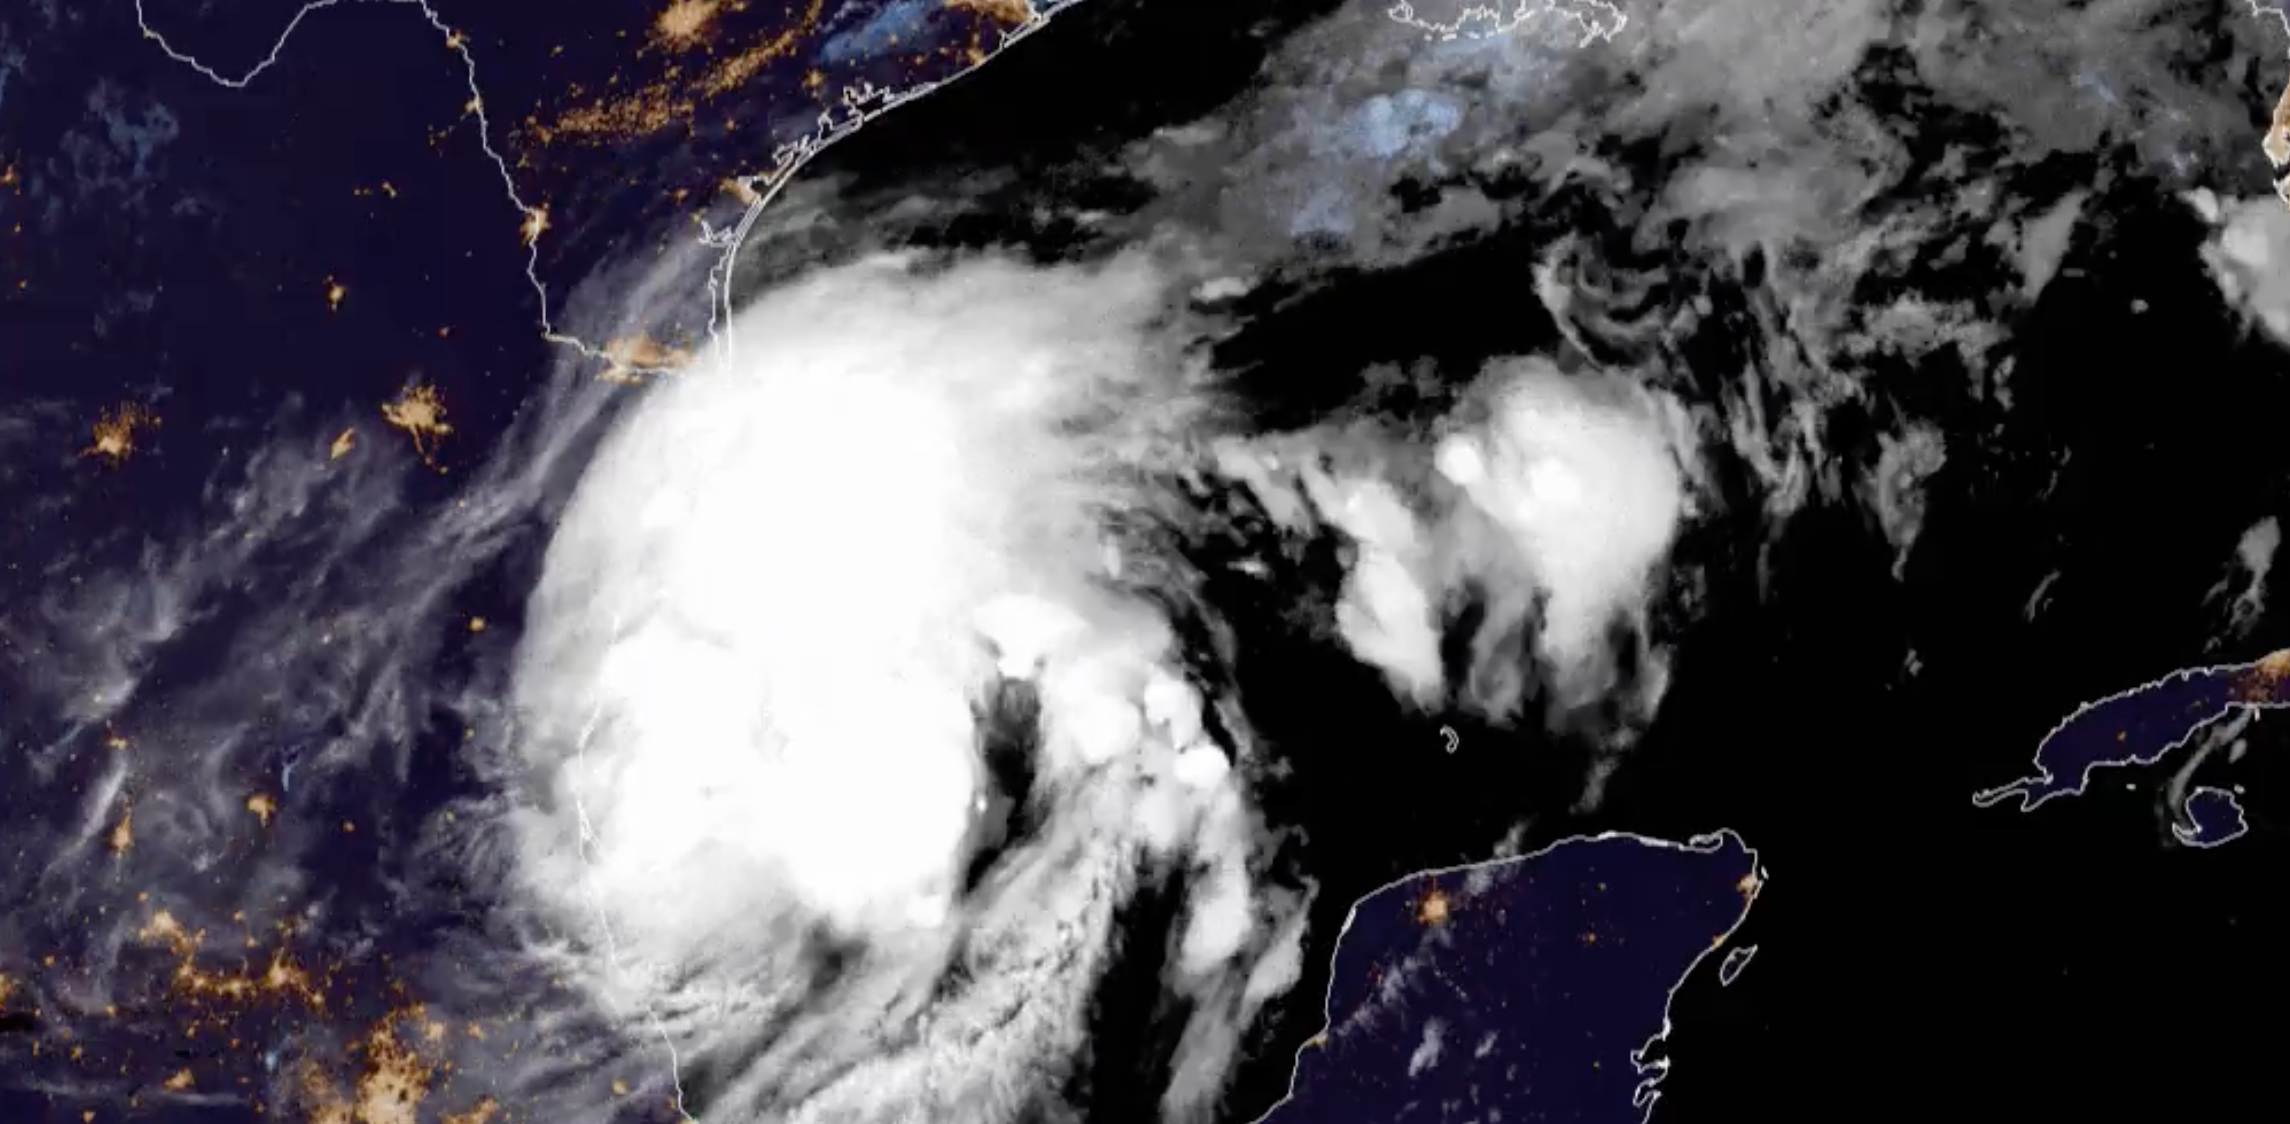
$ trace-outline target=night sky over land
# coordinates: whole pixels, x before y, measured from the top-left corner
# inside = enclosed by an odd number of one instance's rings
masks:
[[[1618,592],[1581,687],[1541,642],[1554,594],[1497,566],[1431,591],[1444,633],[1427,661],[1359,641],[1374,522],[1298,484],[1306,517],[1282,516],[1278,482],[1201,470],[1134,519],[1175,580],[1154,592],[1253,817],[1243,835],[1258,968],[1186,977],[1186,934],[1226,870],[1201,856],[1086,869],[1127,896],[1067,926],[1102,937],[1040,956],[1093,967],[1038,1039],[1037,1102],[979,1119],[1157,1120],[1178,1089],[1223,1121],[1270,1111],[1338,998],[1398,955],[1454,986],[1325,1051],[1280,1124],[1370,1096],[1404,1119],[1635,1120],[1629,1054],[1670,1015],[1656,1120],[1672,1124],[1910,1104],[1958,1114],[2211,1114],[2243,1104],[2267,1041],[2232,1029],[2290,993],[2279,908],[2287,792],[2274,560],[2289,509],[2290,221],[2261,144],[2290,75],[2290,29],[2243,3],[1531,5],[1503,29],[1426,2],[1396,21],[1379,4],[757,0],[533,3],[29,0],[0,13],[0,846],[0,1121],[669,1121],[764,1119],[837,1081],[900,1088],[843,1053],[835,1023],[704,1044],[670,1068],[654,1026],[610,1013],[552,951],[583,939],[520,908],[512,812],[542,814],[508,700],[550,548],[584,473],[642,405],[716,354],[712,332],[803,279],[892,251],[937,271],[979,257],[1048,272],[1148,257],[1182,279],[1140,319],[1224,393],[1209,417],[1423,508],[1433,438],[1500,412],[1489,373],[1528,368],[1649,417],[1680,458],[1683,502],[1642,582]],[[1020,768],[1004,771],[979,871],[1107,811]],[[891,1010],[892,953],[769,918],[815,993]],[[1610,1060],[1504,1028],[1503,1004],[1563,1021],[1597,1001],[1578,1029]],[[1650,886],[1611,907],[1485,904],[1557,884]],[[819,497],[863,485],[823,456],[795,481]],[[941,990],[992,990],[981,937]],[[1632,957],[1610,1005],[1588,993],[1607,954]],[[1283,938],[1293,928],[1293,981],[1263,996]],[[1491,862],[1492,889],[1424,872]],[[979,332],[1014,319],[980,281]],[[1407,1076],[1436,1020],[1444,1062]]]

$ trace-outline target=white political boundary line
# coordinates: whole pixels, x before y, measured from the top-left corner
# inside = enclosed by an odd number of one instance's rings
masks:
[[[1580,25],[1585,33],[1577,48],[1587,47],[1602,40],[1610,41],[1628,25],[1628,16],[1607,0],[1517,0],[1517,7],[1506,15],[1497,4],[1466,5],[1453,21],[1443,23],[1421,16],[1409,0],[1398,0],[1385,13],[1392,21],[1424,33],[1427,38],[1443,42],[1459,39],[1485,40],[1507,35],[1542,15],[1553,15]],[[1599,9],[1612,18],[1610,23],[1602,23],[1591,15],[1573,9],[1578,6]]]
[[[2283,29],[2286,35],[2290,35],[2290,16],[2283,8],[2256,0],[2246,0],[2246,5],[2254,18],[2272,16]],[[2286,48],[2286,55],[2290,55],[2290,48]]]
[[[2261,134],[2261,150],[2277,176],[2289,161],[2277,160],[2271,144],[2277,127],[2275,117],[2279,114],[2283,100],[2290,100],[2290,87],[2277,95],[2277,105],[2269,114],[2268,128]],[[2290,14],[2280,7],[2254,0],[2245,0],[2252,18],[2272,17],[2285,33],[2290,38]],[[2276,194],[2290,206],[2290,190],[2286,190],[2283,181],[2277,179]],[[2290,57],[2290,47],[2285,47],[2285,55]]]
[[[1002,31],[997,47],[982,60],[946,78],[917,86],[892,89],[865,85],[844,88],[840,98],[848,115],[839,122],[834,109],[821,111],[813,133],[774,148],[772,171],[735,178],[738,185],[757,196],[730,231],[709,230],[703,219],[703,243],[724,250],[708,276],[711,301],[710,337],[725,358],[732,356],[731,340],[718,329],[731,315],[729,272],[759,216],[805,163],[835,143],[850,136],[866,124],[899,107],[974,74],[1018,42],[1045,27],[1058,11],[1083,0],[1054,0],[1053,10],[1037,8],[1029,1],[1030,18],[1022,25]]]
[[[914,87],[884,88],[866,84],[842,90],[840,112],[834,106],[820,112],[812,133],[773,148],[770,171],[734,177],[733,182],[755,197],[735,226],[721,231],[702,220],[700,243],[721,252],[708,274],[710,313],[707,331],[720,356],[730,356],[730,342],[724,330],[731,313],[730,272],[741,247],[762,212],[808,160],[879,116],[977,71],[1012,45],[1048,24],[1055,12],[1036,9],[1028,22],[1002,32],[998,46],[983,60],[950,77]],[[327,9],[354,4],[403,6],[415,9],[462,60],[469,97],[467,113],[477,119],[479,144],[501,178],[506,196],[525,224],[538,224],[545,231],[546,208],[525,202],[506,158],[494,145],[474,54],[465,38],[444,19],[431,0],[308,0],[285,24],[263,59],[233,78],[174,46],[148,19],[144,0],[134,0],[137,23],[142,35],[170,58],[229,90],[243,90],[279,62],[290,39],[308,17]],[[541,336],[549,342],[573,348],[585,358],[615,364],[605,348],[557,330],[552,317],[550,291],[538,274],[539,232],[524,239],[528,254],[523,273],[539,300]],[[677,368],[619,366],[623,373],[650,376],[676,373]],[[1063,0],[1058,10],[1081,0]]]
[[[155,42],[169,58],[188,66],[227,89],[242,90],[278,61],[289,39],[308,15],[346,3],[400,4],[415,7],[464,62],[471,97],[469,111],[478,118],[480,145],[499,171],[510,202],[531,222],[537,212],[523,202],[504,159],[492,145],[474,60],[464,41],[447,26],[428,0],[312,0],[296,11],[263,59],[236,79],[223,75],[194,57],[179,51],[147,22],[143,0],[135,0],[137,20],[145,38]],[[541,300],[541,325],[544,339],[580,348],[584,355],[602,358],[602,353],[578,339],[556,333],[550,324],[547,289],[537,276],[538,238],[529,238],[526,275]],[[685,1109],[680,1059],[674,1043],[656,1010],[647,1002],[644,1014],[668,1055],[670,1080],[675,1090],[675,1106],[680,1118],[698,1124]],[[608,962],[619,972],[618,943],[594,891],[593,876],[584,879],[603,935]],[[574,798],[584,860],[592,856],[595,836],[584,804]],[[597,718],[593,711],[576,746],[576,760],[585,760],[585,748]]]
[[[404,6],[418,9],[425,21],[445,38],[448,49],[454,51],[463,63],[470,100],[466,104],[467,113],[477,119],[479,144],[500,175],[506,195],[524,223],[546,223],[546,208],[526,204],[517,187],[506,159],[492,144],[490,122],[478,81],[476,61],[465,39],[448,24],[429,0],[308,0],[288,21],[263,59],[234,79],[177,48],[148,21],[144,0],[134,0],[137,22],[144,38],[156,44],[164,54],[227,89],[242,90],[279,62],[289,40],[308,17],[325,9],[354,4]],[[548,290],[538,276],[538,236],[525,238],[527,248],[526,276],[541,301],[541,335],[551,342],[574,347],[586,357],[610,361],[602,350],[576,338],[558,333],[552,324]]]
[[[807,161],[873,119],[974,72],[1021,39],[1046,26],[1054,12],[1032,9],[1027,23],[1002,32],[999,45],[986,58],[948,78],[906,89],[887,89],[866,85],[842,90],[842,118],[831,108],[820,112],[813,133],[774,148],[771,171],[735,178],[737,185],[755,196],[735,227],[720,232],[702,220],[701,243],[720,252],[708,274],[710,339],[721,357],[731,357],[731,338],[723,329],[731,315],[730,272],[758,217]],[[413,7],[462,60],[469,94],[467,113],[477,119],[479,144],[500,175],[506,196],[523,221],[537,228],[526,241],[525,277],[539,299],[541,335],[546,341],[576,349],[585,358],[616,363],[605,350],[554,328],[548,288],[538,275],[539,234],[545,230],[546,209],[525,203],[505,157],[494,145],[474,57],[465,38],[448,24],[429,0],[309,0],[292,15],[261,60],[234,79],[175,46],[148,21],[144,0],[134,0],[140,33],[170,58],[229,90],[244,90],[279,61],[294,32],[314,13],[346,4],[382,4]],[[699,1124],[686,1108],[680,1055],[657,1009],[647,1000],[643,1013],[667,1054],[677,1114],[689,1124]],[[590,873],[583,881],[613,971],[624,972],[616,939]],[[574,799],[584,869],[593,867],[597,835],[583,800]],[[575,748],[575,761],[585,766],[587,747],[600,714],[600,703],[584,723]],[[624,373],[642,375],[673,374],[676,368],[618,367]]]
[[[768,172],[734,177],[734,182],[754,196],[736,225],[721,231],[701,219],[700,243],[720,252],[708,273],[709,336],[720,357],[731,358],[734,349],[725,328],[732,313],[730,279],[738,255],[763,212],[809,160],[878,117],[974,73],[1020,41],[1047,26],[1057,12],[1082,0],[1062,0],[1049,9],[1033,8],[1027,22],[1001,32],[999,45],[986,58],[944,79],[912,87],[888,89],[866,84],[841,91],[842,116],[833,107],[820,112],[812,133],[775,147]],[[525,203],[506,159],[494,146],[474,56],[465,38],[450,26],[429,0],[308,0],[288,21],[263,59],[233,79],[176,47],[148,21],[144,0],[134,0],[138,27],[166,56],[230,90],[244,90],[279,61],[291,37],[309,15],[345,4],[381,4],[414,7],[462,61],[469,95],[468,114],[477,118],[480,147],[499,173],[506,197],[525,223],[546,224],[546,209]],[[1583,46],[1612,38],[1627,26],[1628,16],[1602,0],[1584,0],[1615,17],[1607,26],[1560,6],[1565,0],[1525,0],[1507,21],[1494,7],[1472,7],[1452,26],[1421,20],[1406,0],[1386,11],[1392,20],[1436,38],[1453,39],[1474,19],[1496,18],[1497,27],[1473,38],[1506,33],[1543,14],[1554,14],[1584,27]],[[539,233],[527,238],[526,278],[540,302],[541,335],[546,341],[576,349],[584,358],[614,362],[603,348],[555,330],[548,288],[538,275]],[[647,1002],[644,1013],[668,1055],[677,1113],[688,1123],[699,1124],[686,1109],[679,1054],[656,1009]],[[622,972],[617,943],[591,877],[584,882],[613,969]],[[1617,833],[1558,840],[1532,854],[1408,876],[1508,864],[1538,857],[1565,843],[1609,839]],[[574,799],[582,853],[592,866],[597,836],[583,801]],[[593,708],[576,743],[575,760],[583,763],[599,712]],[[1706,949],[1669,989],[1671,999],[1708,953]],[[625,373],[645,375],[673,374],[676,368],[623,367]],[[1666,1001],[1663,1027],[1640,1052],[1666,1037],[1671,1027]],[[1760,887],[1764,880],[1754,849],[1746,848]],[[1679,847],[1677,842],[1633,835],[1642,842]],[[1736,833],[1722,829],[1694,841],[1718,839]],[[1726,937],[1747,919],[1747,906]]]

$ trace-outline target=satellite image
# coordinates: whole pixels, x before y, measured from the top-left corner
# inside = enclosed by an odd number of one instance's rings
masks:
[[[1687,1124],[1781,1119],[2264,1119],[2274,1011],[2290,997],[2290,775],[2290,626],[2271,591],[2290,474],[2290,15],[2254,0],[0,0],[0,1124]]]

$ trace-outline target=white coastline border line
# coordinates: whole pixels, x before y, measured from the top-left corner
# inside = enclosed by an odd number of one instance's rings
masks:
[[[2237,663],[2201,665],[2178,668],[2139,684],[2081,702],[2037,740],[2028,760],[2036,772],[1972,793],[1971,802],[1975,809],[1990,809],[2015,796],[2019,797],[2018,813],[2030,814],[2056,798],[2083,796],[2099,769],[2150,767],[2221,721],[2241,712],[2259,713],[2290,708],[2290,702],[2237,699],[2224,700],[2217,711],[2190,725],[2185,733],[2157,749],[2151,757],[2136,754],[2091,763],[2074,786],[2054,789],[2030,801],[2026,792],[2030,787],[2059,784],[2062,780],[2042,760],[2043,751],[2055,737],[2088,714],[2104,706],[2163,687],[2174,682],[2203,676],[2233,674],[2257,667],[2259,659]]]
[[[720,356],[729,357],[730,343],[725,330],[731,311],[729,278],[738,253],[761,213],[802,166],[819,153],[881,115],[977,71],[1015,43],[1045,26],[1058,12],[1082,0],[1060,0],[1045,7],[1030,7],[1034,14],[1026,23],[1002,31],[998,45],[983,59],[946,78],[912,87],[888,88],[864,85],[842,89],[839,106],[822,110],[811,133],[774,147],[769,171],[734,177],[734,183],[754,195],[735,227],[721,231],[703,222],[700,243],[721,252],[708,272],[709,336]],[[288,19],[262,58],[234,78],[175,46],[148,18],[145,0],[133,0],[140,33],[170,59],[231,90],[243,90],[279,62],[290,39],[308,17],[325,10],[348,5],[406,6],[415,9],[462,61],[469,96],[468,113],[476,118],[479,144],[500,177],[506,196],[524,224],[545,220],[546,209],[524,201],[506,157],[495,147],[476,60],[467,40],[438,12],[434,0],[308,0]],[[524,238],[527,252],[524,273],[539,302],[540,334],[546,341],[576,350],[585,359],[613,362],[604,347],[558,330],[553,319],[552,294],[539,275],[539,236]],[[644,376],[674,374],[677,368],[629,367],[624,372]]]
[[[722,329],[731,314],[728,277],[743,242],[766,207],[807,160],[875,118],[976,70],[1023,37],[1045,25],[1057,9],[1079,0],[1066,0],[1047,11],[1036,9],[1027,24],[1004,32],[994,53],[947,79],[901,90],[872,87],[846,88],[840,96],[846,113],[840,120],[833,109],[821,111],[813,133],[775,148],[771,171],[736,178],[738,184],[755,195],[737,226],[726,233],[703,227],[702,243],[722,251],[708,273],[710,311],[708,334],[722,356],[730,356],[730,339]],[[479,146],[498,172],[507,198],[523,222],[545,221],[545,209],[524,202],[506,157],[494,146],[476,61],[466,40],[444,18],[430,0],[308,0],[289,18],[261,59],[234,78],[176,47],[149,22],[144,0],[133,0],[139,32],[170,58],[225,88],[242,91],[279,62],[290,39],[307,18],[327,9],[354,3],[413,7],[462,61],[469,95],[466,112],[476,118]],[[573,348],[587,359],[613,361],[605,349],[555,329],[549,289],[539,276],[539,237],[526,237],[525,277],[538,298],[541,336],[549,342]],[[643,1014],[666,1052],[677,1113],[687,1122],[695,1121],[686,1108],[679,1053],[658,1012],[647,1003]],[[622,972],[617,940],[590,883],[588,888],[610,964]],[[596,836],[585,806],[576,804],[581,850],[592,861]],[[673,374],[674,368],[629,367],[626,372],[639,375]],[[583,728],[576,757],[583,759],[595,714]]]
[[[1743,849],[1750,869],[1751,885],[1739,916],[1682,970],[1666,992],[1661,1028],[1628,1056],[1637,1074],[1655,1073],[1633,1087],[1632,1105],[1643,1110],[1639,1124],[1648,1124],[1660,1093],[1656,1086],[1672,1064],[1666,1058],[1650,1064],[1642,1060],[1658,1045],[1666,1041],[1675,1026],[1670,1014],[1677,994],[1711,954],[1724,947],[1750,917],[1756,900],[1771,877],[1759,860],[1760,852],[1733,828],[1722,826],[1680,841],[1633,832],[1611,831],[1562,837],[1526,854],[1416,870],[1384,883],[1357,896],[1347,911],[1328,958],[1330,977],[1322,1002],[1323,1026],[1298,1049],[1291,1060],[1288,1092],[1250,1122],[1264,1124],[1284,1105],[1293,1100],[1305,1050],[1313,1049],[1335,1024],[1332,1007],[1337,956],[1362,902],[1415,879],[1460,873],[1471,874],[1532,862],[1566,846],[1627,840],[1652,848],[1707,853],[1721,849],[1729,838]]]

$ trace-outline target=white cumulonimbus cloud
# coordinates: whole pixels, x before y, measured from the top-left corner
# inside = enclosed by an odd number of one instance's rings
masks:
[[[733,324],[729,348],[655,388],[600,449],[552,538],[516,665],[520,744],[540,789],[516,819],[521,881],[540,906],[591,937],[578,975],[606,1004],[671,1036],[687,1059],[745,1058],[716,1092],[762,1116],[989,1118],[1040,1083],[1043,1056],[1075,1053],[1092,969],[1106,959],[1112,913],[1140,862],[1185,859],[1206,869],[1178,965],[1190,986],[1252,1005],[1278,989],[1215,982],[1276,959],[1279,925],[1250,886],[1255,820],[1221,749],[1203,739],[1200,695],[1179,673],[1167,620],[1123,587],[1125,544],[1107,530],[1106,513],[1148,503],[1158,459],[1180,447],[1195,401],[1149,328],[1166,286],[1144,259],[1050,271],[993,259],[940,268],[887,255],[815,275],[763,296]],[[985,782],[976,717],[1000,679],[1028,680],[1041,702],[1036,802],[1048,822],[966,900],[960,870]],[[804,948],[822,937],[866,951],[825,975]],[[940,988],[950,966],[971,986]]]
[[[1602,677],[1606,628],[1618,615],[1642,611],[1648,580],[1664,558],[1686,509],[1685,484],[1675,440],[1651,400],[1611,383],[1602,397],[1545,369],[1501,372],[1489,418],[1473,431],[1451,435],[1437,452],[1438,471],[1514,544],[1544,598],[1538,648],[1558,672],[1562,699],[1592,688]]]
[[[1609,631],[1617,620],[1642,622],[1650,585],[1690,507],[1691,437],[1681,411],[1633,384],[1571,380],[1539,361],[1494,364],[1430,449],[1346,433],[1308,433],[1221,447],[1220,469],[1246,483],[1276,520],[1296,528],[1316,518],[1342,533],[1354,549],[1334,624],[1356,657],[1384,672],[1395,693],[1426,709],[1447,704],[1452,690],[1468,709],[1499,722],[1515,718],[1532,684],[1547,681],[1561,710],[1593,700],[1615,685]],[[1443,640],[1468,600],[1479,607],[1459,690],[1452,685]],[[1664,684],[1658,659],[1637,684],[1639,713],[1658,700]]]

